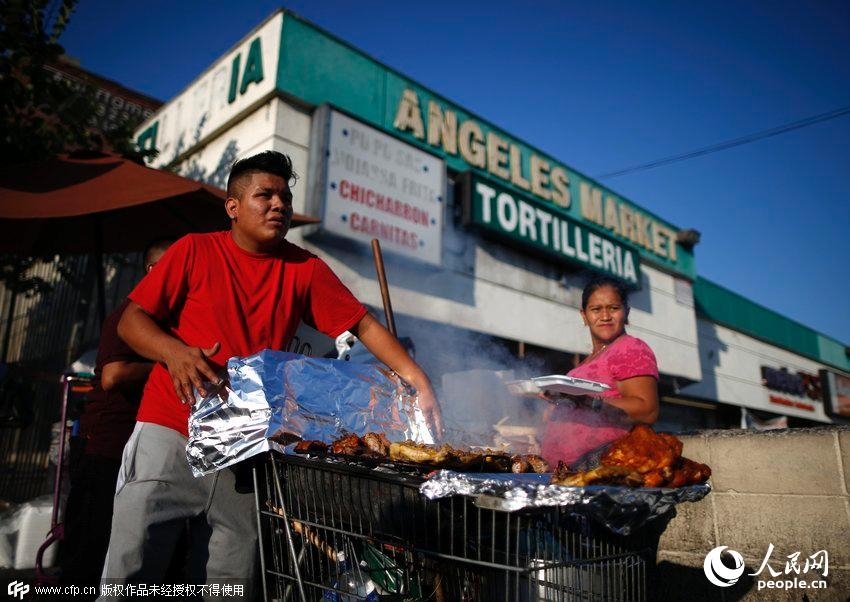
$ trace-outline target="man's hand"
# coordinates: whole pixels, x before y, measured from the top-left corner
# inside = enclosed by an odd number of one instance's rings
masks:
[[[175,345],[165,356],[165,363],[172,380],[176,394],[184,404],[194,405],[193,385],[203,397],[207,395],[203,382],[207,381],[217,388],[221,384],[220,379],[208,362],[208,358],[216,354],[220,348],[220,343],[216,342],[213,346],[207,349],[187,346],[181,343]]]
[[[367,313],[351,330],[369,350],[382,362],[395,372],[406,382],[417,390],[419,397],[419,405],[429,426],[434,432],[436,438],[442,438],[443,431],[440,408],[430,381],[425,373],[409,355],[395,337],[378,321],[374,317]]]
[[[420,389],[417,389],[419,406],[422,411],[427,424],[433,428],[435,439],[442,439],[443,435],[443,428],[440,407],[430,383]]]

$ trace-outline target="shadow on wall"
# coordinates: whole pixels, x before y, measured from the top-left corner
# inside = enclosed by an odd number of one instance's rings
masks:
[[[720,355],[728,350],[728,346],[719,339],[716,326],[705,320],[699,320],[697,326],[699,351],[702,374],[702,378],[700,382],[682,388],[682,393],[708,399],[719,400],[718,391],[717,372],[720,366]]]
[[[744,573],[736,584],[723,588],[711,584],[706,577],[703,568],[681,564],[666,560],[658,563],[658,599],[663,601],[678,602],[686,598],[689,602],[732,602],[743,599],[755,587],[755,579]]]
[[[230,170],[237,157],[239,152],[239,148],[236,140],[231,139],[227,144],[214,170],[210,172],[198,162],[197,158],[193,157],[180,171],[183,176],[193,180],[202,182],[217,187],[221,189],[225,189]]]
[[[653,307],[650,290],[650,284],[648,278],[645,273],[641,272],[641,289],[631,291],[629,295],[629,304],[631,308],[651,314],[653,310]]]

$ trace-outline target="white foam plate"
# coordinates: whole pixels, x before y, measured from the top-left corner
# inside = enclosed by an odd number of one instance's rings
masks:
[[[603,383],[562,375],[550,375],[532,378],[531,382],[542,391],[551,392],[555,392],[568,395],[585,395],[597,393],[601,393],[610,389],[609,385]]]

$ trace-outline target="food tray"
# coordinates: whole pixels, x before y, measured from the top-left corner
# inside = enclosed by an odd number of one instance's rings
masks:
[[[550,375],[532,378],[533,384],[545,392],[554,392],[569,395],[584,395],[601,393],[610,389],[610,386],[603,383],[562,375]]]
[[[580,396],[602,393],[611,387],[603,383],[562,375],[550,375],[537,377],[531,379],[510,381],[505,383],[511,393],[518,395],[537,396],[545,392],[567,395]]]

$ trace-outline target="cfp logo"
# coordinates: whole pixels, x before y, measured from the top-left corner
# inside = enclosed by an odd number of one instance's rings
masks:
[[[744,561],[742,555],[736,551],[727,548],[727,546],[719,546],[710,551],[707,555],[704,562],[704,571],[707,578],[712,584],[721,587],[729,587],[735,584],[745,571]],[[726,549],[734,562],[734,568],[727,567],[722,561],[721,556]]]
[[[13,598],[20,597],[21,600],[23,600],[25,594],[30,591],[30,585],[22,582],[14,581],[9,583],[7,590],[8,595]]]

